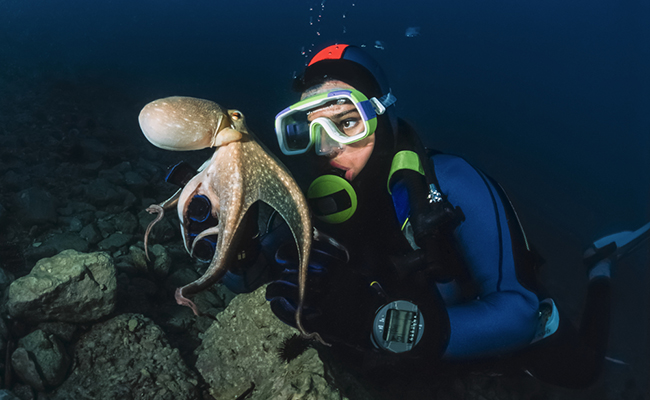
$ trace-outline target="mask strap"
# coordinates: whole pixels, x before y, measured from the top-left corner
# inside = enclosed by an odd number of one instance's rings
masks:
[[[373,105],[377,114],[380,115],[384,114],[387,108],[392,105],[397,101],[396,97],[395,97],[390,90],[389,93],[379,99],[375,97],[371,98],[370,101]]]

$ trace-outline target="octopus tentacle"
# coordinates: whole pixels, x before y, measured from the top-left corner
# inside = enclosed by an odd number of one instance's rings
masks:
[[[205,230],[195,237],[190,252],[190,256],[194,257],[193,256],[195,247],[198,242],[205,237],[212,235],[218,235],[220,232],[220,227],[221,226],[217,225],[216,226],[209,228]]]
[[[144,239],[144,247],[146,259],[150,262],[150,258],[148,252],[148,238],[153,228],[164,216],[164,211],[177,205],[179,197],[183,189],[181,188],[176,191],[171,197],[164,201],[159,204],[152,204],[145,210],[151,214],[158,214],[155,219],[150,222],[145,232]]]
[[[199,311],[199,310],[195,303],[193,302],[189,299],[184,296],[182,290],[185,287],[181,287],[176,289],[175,294],[175,299],[177,303],[177,304],[190,307],[195,315],[200,316],[204,314]]]
[[[318,341],[320,343],[328,347],[331,347],[331,344],[326,342],[322,338],[319,333],[315,332],[308,333],[308,331],[303,327],[302,322],[302,306],[296,307],[295,316],[296,325],[298,329],[301,333],[301,337],[305,339]]]
[[[150,262],[150,258],[148,252],[148,238],[150,233],[152,229],[164,216],[164,208],[160,205],[156,204],[152,204],[145,210],[151,214],[157,213],[157,215],[154,220],[150,222],[146,229],[144,237],[144,247],[146,259]]]

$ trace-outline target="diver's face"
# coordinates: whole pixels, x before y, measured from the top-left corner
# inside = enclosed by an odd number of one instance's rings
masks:
[[[374,133],[359,141],[345,145],[338,144],[333,146],[324,143],[321,147],[330,150],[325,156],[329,158],[329,162],[331,166],[345,171],[345,179],[351,181],[358,175],[365,166],[372,153],[375,142],[375,135]],[[309,122],[321,117],[325,117],[334,122],[341,132],[351,136],[363,130],[363,121],[359,113],[354,105],[350,103],[345,103],[341,104],[332,104],[321,107],[311,111],[308,117]],[[354,89],[353,87],[341,81],[332,80],[327,82],[313,90],[307,90],[302,95],[302,99],[321,93],[335,89]],[[327,135],[323,134],[321,140],[328,140]]]

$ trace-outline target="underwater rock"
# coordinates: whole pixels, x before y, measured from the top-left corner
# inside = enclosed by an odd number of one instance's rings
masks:
[[[117,231],[122,233],[131,234],[135,233],[135,232],[138,227],[138,221],[132,213],[128,212],[122,212],[122,213],[115,215],[111,220],[116,230]]]
[[[134,236],[130,234],[120,233],[113,233],[108,237],[97,244],[98,248],[101,250],[111,251],[115,251],[124,246],[132,242],[134,238]]]
[[[155,180],[154,177],[158,176],[162,176],[164,171],[160,168],[148,160],[144,158],[140,157],[137,162],[136,166],[140,175],[144,178],[148,180]]]
[[[87,162],[101,162],[104,156],[109,153],[107,145],[103,143],[99,140],[93,137],[81,136],[78,143],[80,147],[79,154],[80,161]]]
[[[0,267],[0,294],[4,292],[4,291],[11,283],[14,279],[13,276],[4,269]]]
[[[148,270],[148,266],[144,250],[139,247],[135,245],[129,246],[129,252],[130,262],[128,270],[125,270],[125,272],[133,274],[142,273],[146,273]]]
[[[157,277],[161,278],[165,278],[169,272],[172,262],[171,258],[168,253],[164,246],[157,244],[151,247],[151,252],[154,256],[153,272]]]
[[[85,226],[89,224],[95,220],[95,216],[96,208],[90,204],[83,202],[70,201],[65,206],[58,209],[59,221],[69,225],[71,231],[78,232]]]
[[[12,390],[13,394],[20,400],[37,400],[37,398],[33,388],[28,385],[16,384]]]
[[[44,242],[44,246],[50,246],[55,248],[58,253],[67,250],[71,249],[75,250],[79,252],[87,252],[89,248],[88,242],[87,242],[77,234],[73,233],[65,233],[61,234],[58,234],[49,239]]]
[[[65,250],[72,249],[81,252],[87,252],[89,249],[89,244],[80,236],[74,233],[62,233],[60,234],[56,234],[37,246],[32,246],[27,249],[25,253],[26,258],[33,260],[38,260],[47,257],[53,256]]]
[[[162,218],[152,229],[149,238],[149,245],[165,243],[175,237],[177,226],[173,226],[170,222],[171,218]],[[149,224],[156,216],[148,213],[144,209],[138,213],[138,218],[140,226],[142,232],[144,232]],[[177,220],[173,223],[178,223]]]
[[[68,226],[69,231],[74,232],[80,232],[84,226],[84,225],[80,218],[74,217],[70,218],[66,218],[65,221],[68,223],[69,227]]]
[[[18,341],[19,346],[12,356],[12,365],[18,376],[25,382],[37,390],[42,391],[46,388],[51,388],[59,385],[64,379],[71,361],[65,351],[63,344],[53,335],[49,335],[41,330],[36,330]]]
[[[185,285],[199,278],[200,276],[197,272],[189,268],[180,268],[174,272],[165,280],[164,285],[165,289],[173,293],[177,288]]]
[[[166,304],[161,307],[159,317],[161,321],[161,325],[165,330],[167,332],[176,333],[185,332],[194,324],[196,317],[190,308],[178,305],[179,304]]]
[[[81,229],[79,236],[91,244],[95,244],[102,240],[102,236],[99,233],[94,224],[90,223]]]
[[[125,173],[124,178],[125,183],[129,189],[139,192],[150,184],[147,180],[145,180],[139,173],[132,171],[128,171],[130,172]]]
[[[96,212],[96,207],[88,203],[84,202],[74,201],[69,201],[65,206],[58,209],[58,213],[63,216],[78,216],[81,214],[90,213],[94,215],[95,210]]]
[[[9,337],[9,330],[4,320],[5,319],[0,318],[0,339],[5,339],[6,341]]]
[[[19,190],[25,188],[29,185],[30,181],[30,177],[27,175],[23,175],[19,174],[12,170],[10,170],[2,177],[2,185],[5,190]]]
[[[7,341],[9,338],[9,331],[6,325],[4,320],[0,317],[0,353],[1,355],[4,351],[7,345]]]
[[[101,216],[105,213],[99,212],[96,215],[96,225],[99,231],[102,238],[108,238],[112,234],[116,232],[116,229],[113,223],[111,222],[109,217]]]
[[[47,333],[55,335],[59,339],[65,342],[70,342],[73,340],[74,336],[78,329],[77,325],[69,323],[59,322],[46,322],[38,324],[38,328],[42,330]]]
[[[152,281],[146,278],[138,277],[134,277],[130,279],[130,284],[134,289],[143,294],[150,297],[154,296],[158,293],[159,289],[158,285]]]
[[[16,195],[17,213],[20,217],[20,221],[26,226],[48,224],[57,222],[57,215],[55,199],[49,192],[39,188],[31,187],[20,192]]]
[[[53,257],[39,260],[29,274],[14,281],[9,287],[7,306],[9,313],[15,318],[29,322],[57,321],[78,323],[96,320],[111,313],[115,307],[116,285],[116,272],[111,258],[105,253],[84,254],[73,250],[66,250]]]
[[[105,179],[99,179],[94,180],[85,187],[85,194],[91,204],[98,206],[104,206],[116,203],[120,201],[121,197],[117,187]]]
[[[110,169],[117,171],[121,173],[126,173],[131,171],[132,170],[132,166],[130,162],[128,161],[124,161],[119,164],[116,165],[112,168]]]
[[[109,170],[103,170],[98,173],[98,178],[102,179],[106,179],[108,181],[113,184],[119,185],[123,183],[124,182],[124,178],[123,174],[118,171],[111,169],[107,169]]]
[[[84,187],[84,192],[88,202],[95,206],[102,207],[110,205],[117,206],[131,206],[136,200],[135,196],[127,190],[110,182],[106,179],[102,178],[98,178]]]
[[[2,389],[4,390],[0,390],[0,400],[21,400],[8,390]]]
[[[338,390],[327,382],[325,368],[315,349],[309,349],[288,364],[278,357],[278,349],[285,340],[295,334],[296,330],[279,321],[271,311],[265,296],[265,286],[252,293],[237,296],[224,311],[217,315],[216,320],[203,336],[201,345],[196,351],[198,358],[196,367],[209,385],[211,395],[216,398],[233,399],[237,398],[256,399],[286,399],[290,398],[311,399],[341,399],[345,398]]]
[[[25,348],[20,347],[12,353],[11,360],[12,367],[22,382],[24,382],[31,387],[39,391],[45,391],[45,384],[42,378],[38,372],[35,360],[31,357]]]
[[[199,399],[198,381],[194,372],[187,368],[180,356],[178,350],[171,348],[161,329],[150,320],[138,314],[125,314],[96,325],[88,332],[81,337],[75,347],[75,363],[68,379],[50,395],[50,400],[87,399],[120,400],[127,398],[141,399],[172,400]]]

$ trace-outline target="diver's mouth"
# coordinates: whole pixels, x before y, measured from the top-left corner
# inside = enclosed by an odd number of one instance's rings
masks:
[[[344,176],[346,180],[350,181],[352,180],[353,172],[354,172],[351,168],[345,167],[339,164],[332,160],[329,161],[329,162],[331,166],[339,170],[344,171]]]

